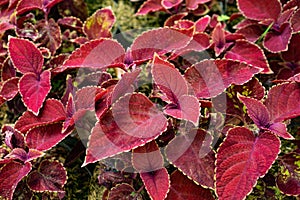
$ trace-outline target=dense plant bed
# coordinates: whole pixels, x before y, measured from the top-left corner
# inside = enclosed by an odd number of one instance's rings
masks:
[[[300,192],[300,50],[300,1],[268,0],[259,1],[245,0],[228,1],[206,0],[193,1],[189,0],[104,1],[62,0],[2,0],[0,4],[0,67],[1,71],[0,90],[1,119],[0,173],[0,197],[4,199],[136,199],[172,200],[215,199],[298,199]]]

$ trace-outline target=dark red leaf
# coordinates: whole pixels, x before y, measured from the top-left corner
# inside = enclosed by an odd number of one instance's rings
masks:
[[[261,25],[254,23],[256,24],[251,24],[247,26],[243,27],[240,29],[236,31],[236,33],[241,34],[249,41],[254,43],[255,42],[259,39],[264,32],[264,31]]]
[[[70,68],[90,68],[105,69],[109,66],[119,64],[124,62],[125,52],[124,48],[116,41],[111,39],[97,39],[99,40],[94,40],[83,45],[79,49],[75,50],[62,66],[55,70],[63,71]]]
[[[167,196],[166,200],[199,200],[199,198],[203,199],[204,200],[214,200],[214,198],[211,193],[209,189],[205,189],[202,187],[196,184],[185,176],[180,171],[176,170],[176,171],[172,173],[170,178],[171,182],[170,190]]]
[[[10,199],[11,200],[13,196],[13,193],[19,182],[30,172],[31,168],[31,164],[29,163],[25,163],[24,165],[18,162],[12,161],[3,166],[0,171],[0,196],[6,199]]]
[[[298,9],[293,15],[291,19],[291,25],[294,33],[297,32],[299,32],[300,30],[300,10],[298,7]]]
[[[25,0],[21,0],[18,4],[16,11],[17,11],[17,15],[20,15],[26,12],[31,11],[35,9],[39,9],[42,10],[43,8],[43,1],[41,0],[30,0],[32,1]]]
[[[161,91],[165,93],[167,97],[172,103],[177,104],[178,104],[179,98],[184,95],[188,95],[188,86],[186,81],[179,71],[176,69],[174,65],[167,61],[162,59],[156,54],[155,54],[152,65],[152,73],[154,81],[154,83],[158,86]]]
[[[15,130],[15,129],[10,126],[3,126],[2,128],[2,132],[5,137],[4,140],[5,144],[11,149],[18,148],[25,148],[24,136],[19,132]]]
[[[8,101],[13,99],[18,93],[18,85],[19,79],[18,77],[14,77],[14,78],[9,79],[2,83],[2,86],[0,88],[0,96],[4,98],[4,99]]]
[[[137,199],[141,198],[141,196],[137,194],[136,193],[135,189],[130,185],[126,183],[123,183],[118,185],[114,187],[113,187],[109,193],[108,200],[120,200],[124,199],[129,200],[134,200],[135,195],[138,195]]]
[[[110,8],[103,8],[98,10],[91,16],[86,20],[83,26],[85,26],[83,28],[84,32],[88,38],[90,40],[94,39],[107,38],[111,37],[111,29],[114,24],[116,20],[116,19],[113,12]]]
[[[43,0],[43,2],[45,9],[49,10],[54,6],[59,3],[63,1],[64,0]]]
[[[56,51],[60,46],[62,42],[61,31],[59,26],[52,18],[46,21],[44,20],[41,20],[38,22],[36,27],[38,31],[40,36],[37,40],[40,44],[48,48],[52,54],[53,55],[54,55]]]
[[[27,133],[25,140],[29,148],[34,149],[41,151],[45,151],[50,149],[55,146],[61,141],[69,135],[70,131],[66,133],[62,133],[62,123],[53,123],[55,124],[50,124],[48,125],[35,127],[29,130]]]
[[[24,75],[23,75],[19,82],[19,90],[22,97],[22,99],[27,108],[36,115],[40,114],[39,113],[40,108],[41,108],[46,97],[50,91],[51,87],[50,76],[51,76],[51,72],[49,71],[45,71],[40,74],[28,73]]]
[[[15,67],[22,73],[32,72],[36,74],[40,74],[42,70],[43,62],[44,64],[44,59],[41,53],[37,47],[31,42],[27,40],[18,38],[13,38],[13,37],[9,39],[8,50],[12,61]]]
[[[85,109],[86,110],[95,110],[95,106],[97,95],[103,91],[103,89],[99,87],[91,86],[87,87],[85,87],[77,91],[75,97],[74,101],[76,109],[77,110]]]
[[[127,151],[142,145],[156,138],[166,129],[167,121],[162,112],[160,112],[152,102],[145,96],[141,94],[127,94],[114,104],[111,110],[104,113],[94,128],[90,137],[84,165],[115,155],[122,152]]]
[[[207,187],[214,188],[214,169],[215,155],[211,149],[210,145],[212,141],[212,137],[205,131],[201,129],[195,129],[191,128],[185,131],[180,135],[175,137],[168,145],[165,151],[166,153],[167,159],[181,171],[194,181],[201,185]]]
[[[263,46],[269,51],[273,53],[277,53],[279,52],[288,50],[288,45],[292,36],[292,29],[289,23],[285,23],[281,25],[278,31],[272,31],[267,33],[263,41]]]
[[[225,59],[220,60],[206,60],[199,62],[187,69],[184,76],[188,82],[192,87],[197,97],[209,97],[207,98],[213,97],[223,92],[226,88],[232,84],[240,85],[250,80],[254,74],[258,73],[262,70],[241,62]]]
[[[229,59],[236,60],[243,62],[245,62],[250,65],[252,65],[259,68],[261,68],[264,70],[260,72],[263,73],[272,73],[272,71],[269,66],[266,58],[263,51],[259,46],[249,42],[246,40],[237,40],[233,48],[226,52],[225,57],[225,58]]]
[[[79,33],[82,32],[83,23],[82,23],[80,19],[72,16],[68,17],[66,17],[58,19],[57,23],[60,25],[70,29],[73,30],[73,29],[79,32]]]
[[[297,74],[292,77],[288,79],[290,80],[293,81],[300,83],[300,73]]]
[[[275,22],[279,16],[281,12],[281,5],[279,0],[262,1],[242,0],[237,0],[237,4],[240,11],[241,11],[243,15],[250,19],[257,20],[273,19]]]
[[[277,178],[277,185],[280,190],[285,194],[290,195],[294,195],[296,196],[300,194],[300,181],[299,164],[300,158],[299,151],[294,151],[294,152],[286,154],[279,158],[281,162],[280,163],[280,168],[281,174],[280,172]]]
[[[16,71],[12,63],[10,58],[7,58],[2,65],[1,72],[1,80],[4,81],[5,81],[16,76]]]
[[[134,91],[134,83],[141,71],[140,69],[136,69],[136,70],[132,72],[128,72],[124,74],[123,75],[114,88],[111,98],[111,103],[113,103],[115,102],[126,94],[129,93],[133,93]]]
[[[142,179],[145,185],[147,191],[151,198],[151,199],[156,200],[165,199],[166,196],[169,190],[170,183],[169,180],[169,176],[167,170],[163,166],[164,163],[163,158],[158,146],[155,141],[151,141],[153,142],[148,143],[143,146],[137,148],[133,150],[132,160],[134,168],[139,172]]]
[[[218,23],[216,27],[214,29],[212,33],[212,40],[214,45],[214,49],[216,56],[218,56],[225,50],[226,44],[225,35],[225,31],[221,23]]]
[[[33,149],[29,149],[29,150],[27,153],[24,149],[20,148],[16,148],[12,150],[5,158],[10,158],[17,159],[25,163],[35,159],[44,155],[44,153],[40,151]]]
[[[137,15],[145,15],[151,12],[153,12],[157,11],[162,10],[164,9],[162,5],[161,4],[161,0],[148,0],[144,2],[139,9],[136,14]]]
[[[287,83],[279,85],[278,85],[270,89],[267,99],[265,100],[265,104],[270,113],[270,117],[271,121],[276,122],[281,122],[285,120],[294,118],[300,115],[300,104],[295,102],[300,102],[300,88],[299,84],[295,83]]]
[[[53,99],[47,99],[42,110],[38,116],[36,116],[32,113],[28,111],[24,112],[24,113],[18,120],[15,125],[15,129],[25,134],[30,129],[34,127],[53,123],[63,120],[66,118],[66,112],[64,108],[64,107],[60,101]]]
[[[299,52],[300,44],[300,34],[293,34],[293,35],[288,46],[288,50],[281,53],[284,60],[288,62],[292,62],[297,63],[299,60],[300,62],[300,50]]]
[[[32,172],[28,175],[27,183],[30,188],[31,189],[39,192],[48,191],[63,192],[63,187],[67,180],[67,174],[65,169],[62,164],[57,161],[53,161],[46,160],[42,161],[38,169]]]
[[[242,127],[236,127],[228,131],[225,141],[221,144],[217,154],[216,167],[216,192],[220,200],[226,199],[235,199],[233,200],[244,199],[248,193],[249,194],[256,183],[258,178],[264,176],[275,160],[280,150],[280,140],[275,136],[269,132],[262,133],[258,136],[254,136],[253,132],[246,128]]]
[[[138,62],[145,61],[152,58],[156,52],[159,56],[164,54],[181,48],[187,45],[191,39],[193,33],[193,29],[177,29],[165,27],[165,28],[156,29],[145,32],[136,38],[131,47],[131,52],[133,60]],[[164,37],[160,36],[164,35]]]

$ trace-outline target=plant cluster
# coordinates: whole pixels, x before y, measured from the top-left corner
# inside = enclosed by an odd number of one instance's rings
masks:
[[[68,182],[67,169],[70,164],[83,157],[82,167],[98,166],[98,184],[102,186],[101,199],[152,199],[157,200],[170,199],[225,199],[266,198],[283,198],[287,196],[300,196],[300,153],[299,149],[300,83],[300,1],[271,0],[265,1],[241,0],[221,2],[214,0],[148,0],[141,4],[132,2],[139,6],[135,15],[150,15],[154,12],[165,12],[164,24],[160,27],[145,31],[130,41],[112,29],[116,22],[116,17],[111,7],[99,8],[89,17],[86,3],[80,0],[5,0],[0,2],[0,70],[0,105],[7,106],[7,112],[11,114],[10,124],[3,124],[1,128],[0,165],[0,196],[5,199],[22,198],[64,199],[68,195],[64,189]],[[70,148],[67,156],[51,154],[59,147]],[[236,12],[226,13],[230,6]],[[78,144],[67,146],[74,141]]]

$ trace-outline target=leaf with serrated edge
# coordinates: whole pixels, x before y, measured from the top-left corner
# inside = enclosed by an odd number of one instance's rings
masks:
[[[19,79],[18,77],[14,77],[9,79],[2,83],[4,84],[0,87],[0,96],[4,98],[4,99],[8,101],[13,99],[18,93],[18,85]]]
[[[29,173],[32,167],[30,163],[25,163],[24,165],[18,162],[12,161],[3,166],[0,170],[0,196],[6,199],[12,199],[13,195],[13,193],[17,185],[22,179],[24,177]]]
[[[167,159],[181,171],[194,181],[201,185],[206,187],[213,188],[214,186],[214,165],[215,159],[214,152],[211,150],[210,145],[212,141],[212,137],[205,131],[201,129],[194,129],[192,128],[187,130],[180,135],[175,137],[167,146],[165,150]]]
[[[251,79],[253,75],[258,73],[263,70],[241,62],[235,61],[228,59],[219,59],[217,60],[204,60],[195,64],[187,69],[184,76],[188,82],[194,90],[197,97],[200,98],[208,98],[213,97],[223,92],[226,88],[232,84],[240,85],[245,83]]]
[[[18,38],[11,37],[9,40],[8,49],[10,57],[15,67],[22,73],[32,72],[36,74],[40,74],[41,73],[44,60],[42,54],[38,48],[31,42],[27,40]]]
[[[38,116],[36,116],[32,113],[28,111],[24,112],[24,113],[18,120],[15,125],[15,129],[25,134],[28,130],[34,127],[53,123],[63,120],[66,118],[66,112],[62,104],[59,100],[53,99],[47,99],[42,110]]]
[[[22,97],[22,99],[24,103],[27,107],[29,111],[33,112],[36,116],[39,114],[40,109],[43,105],[44,101],[46,98],[51,89],[51,83],[50,79],[51,73],[50,71],[45,71],[40,74],[28,73],[27,74],[23,75],[19,82],[19,90]]]
[[[244,199],[246,195],[250,193],[258,178],[264,176],[275,161],[280,150],[280,140],[274,135],[269,132],[262,132],[259,136],[255,136],[253,132],[244,127],[237,127],[229,130],[225,139],[218,149],[216,159],[216,193],[219,199],[234,200]]]
[[[142,94],[127,94],[114,104],[112,109],[105,112],[101,117],[93,129],[89,141],[85,161],[83,165],[86,165],[97,161],[120,153],[125,152],[142,145],[158,137],[167,127],[167,120],[164,116],[148,98]]]
[[[28,176],[27,183],[30,188],[31,189],[38,192],[48,191],[63,192],[64,190],[62,189],[67,180],[67,173],[65,169],[61,163],[57,161],[43,160],[37,170],[31,172]]]
[[[206,189],[196,184],[192,181],[188,179],[185,175],[184,175],[179,171],[177,170],[171,174],[170,179],[171,183],[170,188],[170,190],[167,196],[166,200],[199,200],[199,198],[206,200],[214,200],[214,198],[211,193],[209,189]]]

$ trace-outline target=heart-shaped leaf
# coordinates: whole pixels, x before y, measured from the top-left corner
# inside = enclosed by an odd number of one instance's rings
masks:
[[[24,177],[29,173],[32,167],[30,163],[25,163],[24,165],[18,162],[12,161],[3,166],[0,171],[0,196],[6,199],[10,199],[11,200],[13,196],[13,193],[18,184],[22,179]]]
[[[59,100],[51,99],[47,99],[42,110],[38,116],[35,116],[32,112],[26,111],[18,120],[15,125],[15,129],[25,134],[28,130],[34,127],[53,123],[63,120],[66,118],[66,112],[62,104]]]
[[[89,40],[96,39],[104,38],[107,37],[111,37],[111,33],[110,31],[112,27],[116,20],[116,19],[113,12],[110,8],[103,8],[98,10],[91,16],[85,21],[83,29],[85,33]]]
[[[269,132],[262,132],[259,136],[255,136],[249,129],[242,127],[238,127],[231,129],[227,132],[227,136],[225,140],[220,146],[217,153],[216,164],[216,192],[220,200],[226,199],[233,199],[235,200],[244,199],[256,183],[258,178],[264,176],[271,166],[280,151],[280,141],[276,136]]]
[[[275,22],[279,16],[281,12],[281,4],[279,0],[260,1],[244,0],[237,0],[237,4],[239,9],[242,13],[245,16],[250,19],[257,20],[273,19]]]
[[[209,189],[205,189],[202,187],[196,184],[185,176],[179,171],[177,170],[171,174],[170,179],[171,183],[170,188],[170,190],[167,196],[166,200],[198,200],[200,196],[202,198],[200,199],[210,200],[214,200],[214,198],[211,193]]]
[[[57,72],[65,70],[71,68],[90,68],[105,69],[109,66],[111,66],[122,63],[124,62],[125,52],[124,48],[116,41],[111,39],[106,39],[102,39],[94,40],[82,45],[79,49],[75,50],[62,66],[56,69]]]
[[[57,161],[53,161],[45,160],[41,162],[41,163],[37,170],[36,170],[32,172],[28,175],[27,183],[30,188],[31,189],[38,192],[48,191],[63,192],[63,187],[67,180],[67,174],[65,169],[62,164]]]
[[[103,114],[94,128],[90,137],[84,165],[115,155],[122,152],[127,151],[142,145],[156,138],[166,129],[167,121],[162,112],[160,112],[152,102],[145,96],[141,94],[127,94],[113,105],[112,109]]]
[[[161,55],[170,52],[183,47],[187,45],[191,39],[193,33],[193,29],[176,29],[167,27],[165,28],[156,29],[145,32],[136,38],[131,47],[131,54],[134,61],[140,62],[148,60],[154,57],[154,53]]]
[[[207,187],[214,188],[214,168],[215,156],[213,152],[210,147],[212,141],[212,137],[205,131],[201,129],[196,130],[194,129],[190,129],[180,135],[175,137],[168,145],[165,151],[168,160],[185,174],[193,180],[199,184]]]
[[[133,165],[135,169],[139,172],[142,179],[145,185],[147,191],[151,198],[151,199],[156,200],[165,199],[169,189],[170,184],[169,177],[167,170],[163,166],[164,162],[163,161],[163,157],[155,141],[151,141],[153,142],[148,143],[141,147],[134,149],[132,159]]]
[[[32,72],[36,74],[40,74],[42,70],[43,62],[44,64],[44,59],[41,52],[38,49],[33,43],[27,40],[18,38],[13,38],[13,37],[9,39],[8,50],[12,61],[15,67],[22,73]]]
[[[36,115],[38,115],[40,109],[43,105],[44,101],[46,97],[50,91],[51,87],[50,77],[52,72],[48,71],[43,71],[41,74],[27,73],[23,75],[19,82],[19,90],[22,97],[22,99],[27,108]]]
[[[272,71],[269,66],[266,58],[264,54],[262,49],[259,46],[249,42],[246,40],[237,40],[233,48],[226,52],[225,57],[225,58],[235,60],[241,61],[259,68],[261,68],[264,70],[260,73],[272,73]]]
[[[34,149],[41,151],[45,151],[50,149],[55,146],[61,141],[68,136],[71,132],[71,131],[64,133],[62,133],[62,123],[53,123],[55,124],[51,124],[43,126],[36,127],[29,130],[26,136],[25,141],[29,148]]]
[[[223,92],[226,88],[232,84],[240,85],[250,80],[254,74],[258,73],[263,69],[256,68],[252,66],[240,62],[227,59],[223,59],[219,60],[205,60],[197,63],[187,69],[184,76],[195,92],[196,96],[200,98],[208,98],[213,97]]]

